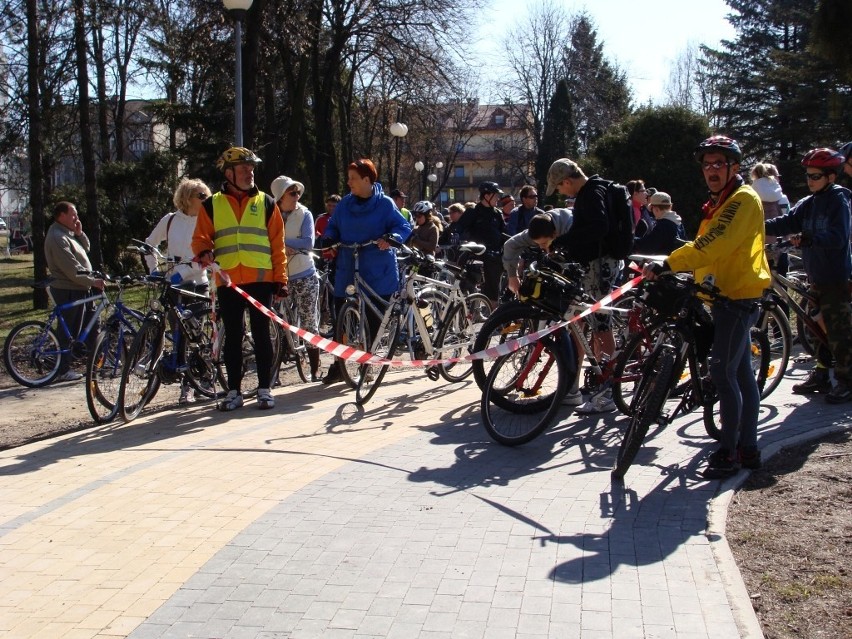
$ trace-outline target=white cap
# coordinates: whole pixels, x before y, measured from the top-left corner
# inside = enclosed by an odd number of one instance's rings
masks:
[[[270,188],[272,196],[275,202],[278,202],[285,192],[286,192],[294,186],[297,186],[300,193],[304,193],[305,188],[303,184],[287,176],[282,175],[273,180]]]

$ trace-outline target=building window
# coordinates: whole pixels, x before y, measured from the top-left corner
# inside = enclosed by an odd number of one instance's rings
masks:
[[[496,126],[501,126],[501,127],[505,125],[505,115],[503,114],[495,114],[494,119],[494,120]]]
[[[454,167],[454,177],[457,178],[463,178],[465,177],[464,166],[458,166],[458,165]]]
[[[499,150],[504,150],[504,142],[503,140],[498,138],[494,140],[494,150],[500,151]]]
[[[465,193],[464,189],[455,189],[452,197],[455,201],[464,203],[465,201]]]

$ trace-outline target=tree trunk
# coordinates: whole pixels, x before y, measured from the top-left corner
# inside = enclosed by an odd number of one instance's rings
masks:
[[[85,27],[85,0],[74,0],[75,18],[74,29],[78,76],[80,130],[86,204],[86,216],[84,228],[89,238],[91,245],[89,252],[90,261],[95,269],[100,269],[103,265],[101,246],[100,221],[98,210],[95,155],[92,137],[90,111],[90,106]]]
[[[47,277],[47,271],[44,250],[44,222],[45,218],[44,201],[44,174],[42,170],[42,129],[40,95],[38,85],[40,71],[39,54],[41,43],[38,25],[38,0],[26,0],[28,60],[27,87],[28,91],[27,103],[29,130],[28,148],[30,167],[30,200],[34,261],[34,281],[41,281]],[[46,309],[48,305],[48,295],[45,288],[33,288],[33,309]]]

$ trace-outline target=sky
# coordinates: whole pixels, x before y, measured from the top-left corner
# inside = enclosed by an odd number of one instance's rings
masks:
[[[570,14],[578,13],[584,9],[592,18],[597,29],[598,39],[603,45],[604,55],[627,73],[628,82],[633,90],[634,104],[663,103],[663,93],[673,63],[691,43],[715,46],[723,39],[732,39],[735,33],[725,17],[732,9],[722,0],[601,0],[593,1],[573,0],[551,0]],[[482,37],[476,51],[483,64],[483,76],[499,78],[498,68],[487,64],[488,60],[499,57],[507,35],[514,25],[524,20],[526,10],[539,4],[541,0],[491,0],[482,11],[487,18],[480,30]]]

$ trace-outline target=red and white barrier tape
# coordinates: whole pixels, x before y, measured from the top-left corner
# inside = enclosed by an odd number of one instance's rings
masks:
[[[544,337],[603,308],[636,286],[644,278],[640,275],[605,296],[576,316],[520,338],[490,347],[482,351],[455,358],[420,360],[390,360],[368,352],[327,339],[301,328],[293,326],[266,307],[238,286],[227,280],[226,284],[232,288],[266,316],[284,328],[294,333],[305,341],[339,358],[361,364],[384,365],[395,367],[427,367],[464,361],[495,359],[515,351]]]

